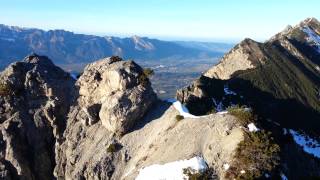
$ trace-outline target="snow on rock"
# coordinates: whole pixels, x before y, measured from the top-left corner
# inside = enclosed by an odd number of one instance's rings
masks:
[[[248,123],[248,128],[250,132],[255,132],[259,131],[259,128],[256,127],[254,123],[250,123],[249,125]]]
[[[230,167],[231,166],[227,163],[226,162],[223,166],[224,170],[228,170]]]
[[[307,39],[308,41],[312,42],[316,45],[317,49],[317,50],[320,54],[320,36],[309,27],[307,26],[306,26],[302,28],[302,31],[308,36]]]
[[[286,128],[283,128],[283,135],[287,135],[287,133],[288,133]]]
[[[313,139],[305,135],[300,134],[297,132],[291,129],[289,131],[291,135],[292,135],[294,140],[298,145],[302,146],[304,151],[315,156],[316,157],[320,158],[320,143]]]
[[[280,175],[282,180],[288,180],[288,179],[282,172]]]
[[[224,88],[225,95],[237,95],[234,91],[230,90],[228,86],[225,85]]]
[[[244,111],[249,112],[253,111],[252,110],[251,108],[246,107],[245,109],[244,107]]]
[[[189,113],[188,109],[180,102],[175,99],[169,99],[166,101],[172,103],[176,110],[178,110],[181,116],[184,116],[186,118],[200,118],[197,116],[195,116]]]
[[[149,179],[156,180],[182,180],[186,178],[184,174],[183,173],[183,169],[188,168],[190,168],[197,171],[202,171],[206,169],[207,169],[207,165],[204,159],[200,157],[197,156],[188,160],[181,160],[168,163],[161,165],[157,164],[146,167],[140,170],[138,175],[135,180],[151,180]]]
[[[70,73],[70,76],[75,80],[77,80],[78,79],[76,74],[72,73]]]
[[[214,104],[216,108],[216,111],[219,112],[224,111],[224,108],[222,102],[221,100],[218,104],[217,102],[213,97],[212,99]]]
[[[219,111],[221,112],[217,112],[216,114],[221,114],[219,115],[226,114],[228,113],[228,111]]]

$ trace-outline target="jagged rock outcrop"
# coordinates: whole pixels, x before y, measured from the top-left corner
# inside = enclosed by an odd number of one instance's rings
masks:
[[[5,69],[0,75],[1,85],[0,108],[0,176],[5,179],[53,179],[53,174],[52,172],[55,165],[54,156],[54,150],[55,144],[60,142],[65,128],[66,120],[66,115],[72,102],[74,89],[74,81],[69,74],[57,67],[46,57],[34,54],[25,58],[23,61],[14,63]]]
[[[135,122],[141,118],[156,99],[156,96],[152,89],[147,76],[143,71],[143,69],[132,61],[123,61],[119,58],[113,57],[111,58],[103,59],[88,65],[77,82],[77,86],[79,87],[79,105],[88,117],[88,124],[93,125],[97,120],[101,120],[103,126],[112,132],[120,134],[126,133],[135,123]]]
[[[205,76],[201,76],[200,78],[196,80],[189,86],[185,88],[177,90],[176,96],[179,101],[185,104],[189,111],[196,115],[201,115],[205,114],[210,111],[212,107],[216,106],[214,98],[218,101],[218,100],[222,100],[224,96],[224,81],[222,80],[216,79],[212,79]]]
[[[109,165],[113,160],[106,150],[107,146],[114,141],[113,134],[122,135],[128,132],[144,115],[150,108],[157,99],[146,74],[144,73],[143,69],[132,61],[124,61],[116,56],[110,58],[106,58],[88,65],[78,80],[76,84],[79,90],[79,97],[75,106],[70,111],[67,128],[65,134],[66,141],[62,146],[58,148],[59,153],[57,161],[56,175],[59,177],[72,179],[82,177],[91,178],[93,173],[95,176],[104,179],[112,175],[113,168]],[[85,152],[79,151],[81,145],[92,152]],[[93,153],[100,159],[91,160],[92,162],[88,164],[87,160],[93,158]],[[94,143],[97,139],[101,141],[102,136],[104,143],[98,145]],[[74,168],[75,163],[79,168]],[[87,138],[91,135],[93,139]],[[96,132],[99,137],[95,137]],[[95,152],[103,150],[101,153]],[[110,171],[106,170],[106,166]],[[81,167],[86,169],[80,169]]]
[[[260,65],[264,64],[264,62],[266,59],[262,49],[261,48],[261,44],[250,39],[245,39],[235,47],[221,59],[219,63],[204,73],[204,77],[205,76],[212,78],[221,79],[223,80],[230,79],[233,74],[238,71],[251,69],[255,68]]]

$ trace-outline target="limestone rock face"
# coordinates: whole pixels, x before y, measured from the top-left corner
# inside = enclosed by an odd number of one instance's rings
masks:
[[[264,64],[265,58],[264,59],[264,54],[258,43],[250,39],[245,39],[222,58],[220,62],[215,66],[210,69],[205,73],[204,72],[204,76],[211,78],[213,78],[225,80],[230,79],[233,74],[238,71],[252,69],[258,66],[259,65]]]
[[[54,159],[54,150],[55,144],[60,142],[65,128],[66,120],[66,115],[73,99],[75,81],[71,78],[69,74],[57,67],[46,57],[34,54],[25,58],[24,61],[13,63],[0,74],[1,85],[0,108],[0,179],[52,179],[53,175],[52,172],[55,164]]]
[[[132,127],[140,121],[145,113],[150,109],[157,98],[153,91],[150,83],[144,74],[143,69],[132,61],[122,61],[122,59],[115,57],[106,58],[88,65],[76,83],[76,85],[79,89],[79,96],[76,103],[70,110],[67,127],[64,134],[65,140],[56,150],[56,160],[57,164],[54,174],[59,179],[110,179],[117,165],[121,154],[108,152],[108,146],[115,146],[114,150],[118,150],[122,145],[117,144],[119,137],[113,135],[124,134],[131,130]]]
[[[135,123],[135,122],[141,118],[156,99],[156,97],[146,76],[143,72],[143,69],[132,61],[123,61],[119,58],[114,57],[110,58],[106,58],[88,65],[85,69],[84,72],[77,82],[77,86],[79,87],[79,105],[88,116],[88,124],[92,124],[100,119],[104,127],[112,132],[122,134],[127,132]]]

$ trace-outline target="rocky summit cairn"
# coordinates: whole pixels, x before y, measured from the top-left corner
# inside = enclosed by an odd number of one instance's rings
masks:
[[[79,88],[79,105],[87,118],[83,119],[85,124],[91,125],[100,120],[103,126],[113,133],[122,134],[127,132],[146,112],[156,99],[156,96],[146,75],[141,67],[132,61],[124,61],[118,57],[112,57],[110,58],[106,58],[88,65],[79,79],[76,84]]]
[[[55,144],[59,144],[62,138],[66,123],[66,116],[69,110],[73,97],[74,84],[75,82],[68,73],[57,67],[46,57],[34,54],[27,57],[22,61],[11,64],[0,74],[0,179],[53,179],[53,174],[52,172],[55,165],[54,158],[54,150]]]

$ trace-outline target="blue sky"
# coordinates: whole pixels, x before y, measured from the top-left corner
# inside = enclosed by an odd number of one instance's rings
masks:
[[[176,40],[224,41],[237,41],[247,37],[258,40],[264,40],[283,29],[289,24],[293,25],[308,17],[315,17],[320,19],[320,0],[111,0],[52,0],[48,1],[42,0],[4,0],[0,2],[0,24],[15,25],[27,27],[33,27],[45,29],[64,29],[76,32],[82,33],[102,35],[127,36],[135,35],[146,36],[163,39]]]

